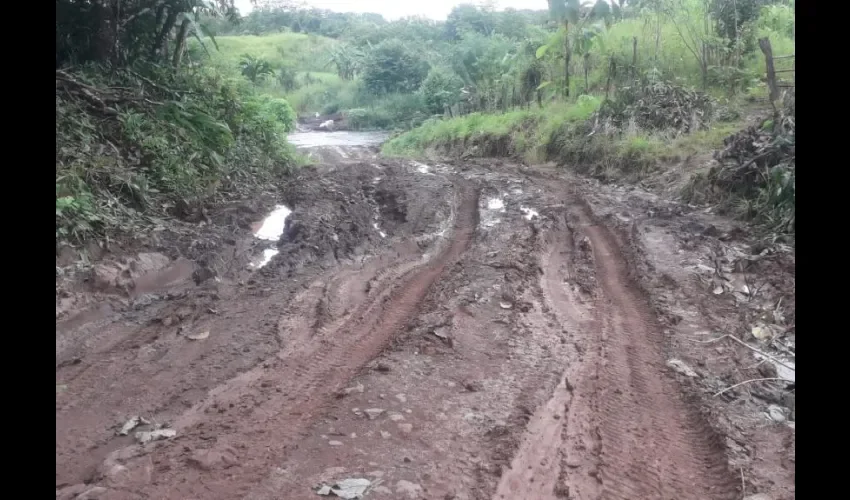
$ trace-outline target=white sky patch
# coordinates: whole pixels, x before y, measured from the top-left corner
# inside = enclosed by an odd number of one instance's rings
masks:
[[[488,4],[498,11],[508,8],[538,10],[548,10],[548,0],[495,0],[491,1],[473,0],[431,0],[424,2],[389,0],[302,0],[302,4],[308,8],[314,8],[325,9],[337,12],[376,13],[383,15],[386,20],[393,20],[410,16],[421,16],[436,20],[444,20],[455,6],[465,3],[483,6]],[[250,0],[236,0],[235,4],[243,15],[247,14],[254,8]]]

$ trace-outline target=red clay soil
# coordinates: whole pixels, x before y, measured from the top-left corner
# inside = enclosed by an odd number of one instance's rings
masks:
[[[700,262],[714,262],[731,276],[741,266],[716,258],[753,244],[727,221],[632,190],[599,185],[543,168],[532,169],[496,161],[424,165],[396,160],[378,159],[305,169],[277,198],[293,209],[274,259],[258,272],[246,269],[251,255],[261,251],[249,229],[263,214],[246,209],[235,219],[220,215],[197,241],[210,241],[201,264],[188,245],[161,243],[171,258],[107,256],[86,282],[57,285],[79,308],[57,299],[56,490],[61,499],[316,499],[322,486],[353,478],[369,480],[364,499],[736,499],[759,492],[775,500],[794,498],[793,385],[770,381],[724,390],[752,377],[753,350],[733,341],[700,342],[728,334],[778,358],[772,343],[742,336],[764,312],[759,304],[784,299],[784,323],[793,317],[793,253],[778,247],[759,253],[747,283],[762,282],[761,295],[745,303],[697,276]],[[140,444],[134,433],[155,428],[173,430],[173,436]],[[773,340],[793,347],[793,330],[775,321]],[[120,427],[137,415],[147,422],[121,436]],[[194,261],[194,282],[184,269]]]

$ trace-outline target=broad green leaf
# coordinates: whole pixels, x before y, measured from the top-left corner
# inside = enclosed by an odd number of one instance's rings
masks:
[[[545,56],[546,52],[548,51],[549,47],[548,45],[541,45],[536,51],[536,59],[540,59]]]
[[[538,86],[536,90],[540,90],[547,87],[553,83],[550,81],[546,81],[544,82],[543,82]]]

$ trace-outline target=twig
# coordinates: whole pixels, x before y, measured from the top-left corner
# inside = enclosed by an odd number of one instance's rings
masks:
[[[740,470],[741,474],[742,486],[742,496],[746,496],[746,489],[744,476],[743,467],[741,467]]]
[[[795,372],[795,368],[788,365],[779,360],[756,348],[746,343],[731,335],[727,334],[720,337],[714,339],[703,341],[688,339],[687,340],[697,343],[712,343],[728,338],[753,351],[776,363],[785,367]]]
[[[716,397],[730,390],[749,383],[763,381],[780,381],[791,382],[791,381],[783,378],[777,377],[772,377],[768,378],[764,378],[752,379],[741,382],[728,387],[714,394],[713,396]]]

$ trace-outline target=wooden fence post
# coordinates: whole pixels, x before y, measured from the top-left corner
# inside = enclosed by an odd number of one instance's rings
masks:
[[[778,99],[779,95],[776,79],[776,75],[771,45],[768,38],[762,38],[758,40],[759,46],[765,57],[767,82],[769,90],[769,98],[775,112],[775,101]]]
[[[632,70],[632,78],[634,79],[637,74],[637,50],[638,38],[635,36],[632,41],[633,47]]]
[[[616,78],[616,62],[613,55],[610,57],[610,61],[605,90],[605,100],[607,101],[609,97],[609,92],[612,78]]]

